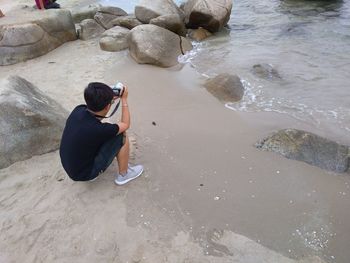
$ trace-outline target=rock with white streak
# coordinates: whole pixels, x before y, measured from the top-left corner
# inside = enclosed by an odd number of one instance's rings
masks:
[[[130,31],[128,42],[131,56],[140,64],[150,64],[162,67],[170,67],[178,64],[178,57],[193,48],[190,41],[166,29],[150,24],[148,25],[141,25],[136,27]]]

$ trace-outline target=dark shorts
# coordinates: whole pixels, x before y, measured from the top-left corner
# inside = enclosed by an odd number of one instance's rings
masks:
[[[49,3],[45,5],[45,9],[59,9],[60,7],[60,6],[57,2],[56,4],[54,0],[53,2],[49,2]]]
[[[97,156],[95,157],[94,164],[89,180],[91,180],[95,179],[98,175],[102,173],[110,166],[114,159],[121,149],[125,142],[125,134],[123,133],[118,135],[114,138],[108,141],[102,145],[99,151]]]

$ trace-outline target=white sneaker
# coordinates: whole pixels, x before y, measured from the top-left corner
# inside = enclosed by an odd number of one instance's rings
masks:
[[[134,166],[129,166],[126,174],[124,175],[119,174],[116,176],[115,183],[118,185],[123,185],[134,179],[135,179],[141,175],[143,171],[144,170],[142,165],[136,165]]]

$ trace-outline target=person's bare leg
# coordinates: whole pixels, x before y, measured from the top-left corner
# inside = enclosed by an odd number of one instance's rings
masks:
[[[39,0],[39,9],[41,10],[45,10],[45,6],[43,0]]]
[[[123,175],[124,174],[127,172],[128,166],[130,146],[129,145],[129,139],[127,135],[125,138],[125,142],[123,146],[120,150],[118,154],[117,153],[117,158],[119,170],[119,174]]]

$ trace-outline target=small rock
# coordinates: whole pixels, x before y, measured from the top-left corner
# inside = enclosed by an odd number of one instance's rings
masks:
[[[221,74],[217,76],[214,78],[208,80],[204,85],[208,91],[216,97],[221,101],[226,102],[233,102],[241,100],[244,94],[244,88],[239,77],[237,75],[233,75],[225,73],[226,74]]]
[[[113,27],[113,23],[112,22],[117,16],[109,14],[101,13],[102,12],[97,12],[94,17],[94,20],[101,26],[106,30],[111,28]]]
[[[187,30],[183,21],[179,15],[177,14],[168,14],[170,15],[166,15],[160,16],[156,18],[151,19],[149,23],[152,24],[156,25],[163,28],[167,29],[181,36],[186,36]]]
[[[79,23],[86,19],[93,19],[95,15],[99,9],[99,6],[97,5],[90,5],[80,8],[75,8],[71,11],[74,23]]]
[[[192,29],[188,30],[188,36],[194,40],[199,42],[213,35],[207,30],[201,27],[197,29]]]
[[[93,19],[85,19],[87,20],[83,20],[80,24],[80,29],[79,38],[83,40],[87,40],[101,36],[104,32],[106,30]]]
[[[133,28],[137,26],[142,25],[142,21],[141,23],[136,17],[132,15],[127,15],[129,16],[122,16],[118,17],[111,21],[111,22],[113,25],[114,26],[121,26],[127,28],[131,30]]]
[[[63,181],[64,180],[66,175],[65,174],[63,171],[58,171],[55,176],[55,179],[59,182]]]
[[[277,70],[273,68],[270,64],[266,64],[265,63],[261,64],[257,64],[253,66],[252,70],[253,74],[261,78],[273,80],[276,79],[281,79],[281,77]]]
[[[113,21],[115,19],[121,16],[126,16],[127,14],[125,11],[117,7],[107,7],[101,6],[98,11],[95,15],[94,18],[103,28],[108,29],[112,28],[114,26]]]
[[[128,48],[127,38],[130,31],[130,30],[123,27],[117,26],[105,31],[102,35],[99,43],[102,50],[107,51],[113,52],[122,50]]]

